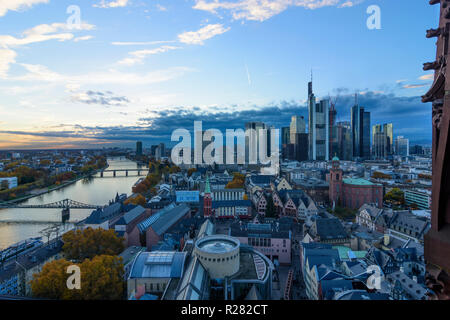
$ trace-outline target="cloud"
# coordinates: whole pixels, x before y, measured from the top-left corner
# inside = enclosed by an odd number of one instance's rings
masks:
[[[36,4],[44,3],[48,3],[50,1],[48,0],[1,0],[0,3],[0,17],[4,16],[8,11],[18,11],[27,9],[31,7]]]
[[[87,104],[96,104],[106,106],[122,106],[127,104],[131,101],[127,97],[123,96],[116,96],[110,91],[100,92],[102,91],[93,91],[89,90],[89,91],[73,94],[70,98],[72,102],[77,102]]]
[[[93,38],[93,36],[87,35],[88,36],[83,36],[75,38],[73,41],[76,42],[89,40]]]
[[[130,57],[125,58],[123,59],[118,62],[119,64],[126,65],[130,66],[138,63],[142,63],[145,58],[150,55],[153,55],[162,53],[173,50],[180,49],[182,49],[180,47],[170,46],[161,46],[161,47],[153,49],[143,50],[134,51],[129,53]]]
[[[0,49],[0,78],[6,78],[9,70],[10,64],[15,63],[15,59],[17,55],[15,51],[7,49]]]
[[[163,12],[169,10],[167,8],[159,4],[156,5],[156,6],[158,10]]]
[[[433,73],[425,75],[424,75],[420,77],[419,76],[419,80],[423,80],[425,81],[430,80],[434,80],[434,78],[435,74]]]
[[[9,80],[18,81],[31,81],[52,82],[60,84],[64,84],[79,85],[108,84],[131,85],[131,86],[158,83],[168,81],[182,76],[186,73],[194,70],[186,67],[172,67],[167,69],[157,70],[147,73],[141,74],[125,72],[121,72],[116,70],[109,70],[106,72],[87,73],[79,75],[73,75],[61,74],[53,71],[42,65],[22,64],[20,65],[26,69],[27,73],[23,75],[13,77],[9,77]]]
[[[103,0],[98,4],[94,4],[93,7],[102,8],[111,8],[124,7],[128,5],[129,0],[123,0],[107,1]]]
[[[309,9],[316,9],[328,6],[348,7],[353,6],[363,1],[363,0],[352,1],[332,0],[240,0],[233,2],[216,0],[212,1],[208,0],[196,0],[196,3],[193,8],[199,10],[206,11],[217,15],[219,10],[229,11],[231,14],[234,20],[264,21],[284,11],[291,6],[297,6]]]
[[[185,32],[177,36],[180,42],[188,44],[203,45],[205,40],[209,39],[213,37],[224,33],[230,30],[230,27],[226,28],[221,24],[210,24],[196,31]]]
[[[151,45],[155,45],[171,43],[177,42],[173,40],[169,40],[167,41],[156,41],[138,42],[140,41],[134,42],[119,42],[121,41],[112,42],[111,45],[120,46],[140,46]]]
[[[403,88],[408,89],[414,89],[418,88],[427,87],[431,85],[429,84],[407,84],[409,85],[404,85]]]
[[[30,29],[24,31],[21,38],[17,38],[13,36],[9,35],[0,35],[0,47],[4,47],[4,48],[21,46],[39,42],[47,41],[52,40],[65,41],[73,39],[75,35],[70,31],[74,29],[69,27],[66,23],[55,23],[51,24],[42,24],[34,27]],[[95,26],[87,23],[83,23],[75,30],[93,30]]]
[[[57,130],[43,130],[39,132],[19,131],[0,131],[0,134],[9,134],[19,136],[47,137],[48,146],[52,146],[52,141],[58,141],[62,139],[76,140],[80,146],[95,146],[101,143],[115,144],[119,146],[132,145],[138,140],[143,141],[146,145],[164,142],[171,145],[170,138],[173,131],[180,128],[184,128],[192,132],[194,121],[203,121],[204,130],[213,128],[221,130],[244,128],[246,122],[261,121],[279,128],[289,126],[292,115],[304,116],[308,120],[308,110],[304,102],[290,101],[280,101],[263,105],[254,105],[244,111],[240,105],[229,105],[221,107],[207,106],[173,106],[169,109],[163,110],[155,108],[146,111],[135,125],[125,126],[97,126],[65,125]],[[416,143],[429,143],[431,139],[431,104],[423,104],[420,96],[408,97],[403,97],[392,94],[383,94],[369,91],[364,95],[358,98],[359,104],[371,113],[371,124],[394,123],[394,137],[400,134],[410,139],[411,144]],[[354,102],[354,97],[351,93],[340,97],[337,106],[337,121],[350,121],[350,109]],[[89,95],[97,98],[102,97],[96,91]],[[115,96],[111,92],[108,96]]]

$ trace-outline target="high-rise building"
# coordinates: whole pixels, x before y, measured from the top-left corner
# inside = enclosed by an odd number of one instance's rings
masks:
[[[345,122],[338,122],[336,126],[337,132],[337,156],[342,160],[353,160],[353,149],[352,138],[351,123],[347,121]]]
[[[295,139],[296,142],[294,146],[295,160],[300,162],[309,160],[308,159],[308,134],[304,133],[297,133]]]
[[[405,157],[409,156],[409,140],[405,138],[402,136],[398,136],[395,142],[395,154],[401,156],[405,156]]]
[[[261,122],[249,122],[245,124],[246,137],[245,135],[245,159],[247,164],[250,164],[250,160],[259,160],[260,136],[260,131],[264,129],[269,130],[266,124]],[[270,134],[271,133],[267,132],[267,141],[271,142],[270,141]],[[267,151],[269,155],[270,149],[270,142],[267,146]],[[253,153],[253,157],[249,156]]]
[[[312,91],[312,81],[308,85],[308,100],[309,122],[309,160],[315,161],[316,160],[323,160],[328,161],[329,159],[329,99],[324,99],[317,103],[313,92]]]
[[[335,103],[331,103],[331,106],[329,112],[329,156],[332,157],[337,154],[338,154],[337,133],[336,119],[337,115],[337,111],[335,108]]]
[[[290,143],[290,127],[283,127],[282,130],[282,145],[286,145]]]
[[[136,142],[136,154],[137,156],[141,156],[142,154],[142,143],[143,142],[140,141]]]
[[[289,133],[290,131],[290,143],[296,144],[296,134],[301,133],[306,133],[306,124],[305,120],[303,116],[292,116]]]
[[[370,112],[365,112],[363,107],[360,107],[356,100],[354,105],[351,110],[351,129],[352,133],[353,155],[354,158],[359,158],[366,159],[370,158],[370,119]]]
[[[375,159],[383,159],[393,154],[393,124],[385,124],[383,125],[379,124],[372,127],[372,154]]]

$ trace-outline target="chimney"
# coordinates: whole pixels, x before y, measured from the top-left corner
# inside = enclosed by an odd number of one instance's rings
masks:
[[[418,283],[418,281],[417,276],[414,276],[412,277],[415,282]]]

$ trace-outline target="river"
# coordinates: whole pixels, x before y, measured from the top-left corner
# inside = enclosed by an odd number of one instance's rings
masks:
[[[112,177],[112,173],[105,173],[104,178],[100,178],[99,174],[93,177],[80,180],[68,186],[30,199],[22,203],[31,205],[52,203],[65,199],[69,199],[87,204],[100,205],[108,204],[109,201],[115,198],[116,193],[130,195],[132,186],[139,179],[133,171],[128,178],[123,171],[115,177]],[[61,222],[61,209],[0,209],[0,250],[22,240],[32,237],[37,237],[41,236],[40,231]],[[73,228],[74,223],[83,219],[90,215],[92,209],[86,210],[72,209],[70,213],[70,220],[62,227],[61,231],[64,232]],[[139,165],[123,157],[108,159],[109,169],[132,169],[141,168]],[[42,240],[46,241],[45,236]]]

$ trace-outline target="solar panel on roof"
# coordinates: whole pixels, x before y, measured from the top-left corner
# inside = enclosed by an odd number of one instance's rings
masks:
[[[153,252],[149,254],[146,261],[146,264],[171,264],[174,258],[174,252]]]

